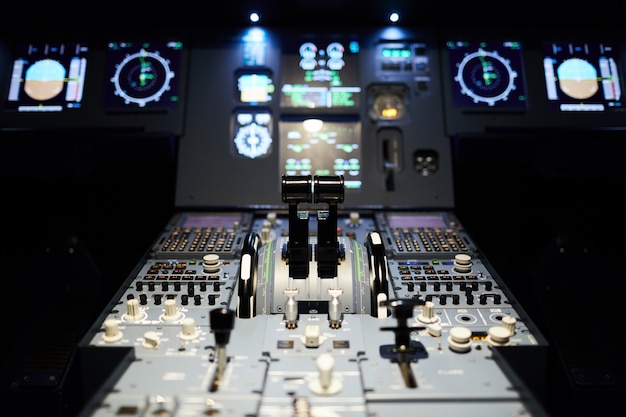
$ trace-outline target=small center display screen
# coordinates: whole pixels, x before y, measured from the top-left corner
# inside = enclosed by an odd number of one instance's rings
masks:
[[[288,109],[354,108],[360,105],[361,88],[359,81],[359,44],[357,40],[348,38],[331,38],[320,39],[307,39],[300,42],[295,41],[287,41],[282,59],[281,107]]]
[[[274,88],[271,71],[267,70],[247,70],[245,71],[239,71],[235,74],[236,82],[236,98],[239,102],[254,105],[262,104],[270,102],[274,92]]]
[[[600,112],[623,108],[623,103],[618,65],[617,50],[611,44],[590,42],[582,43],[554,42],[544,44],[544,53],[543,66],[548,100],[561,111],[567,112],[572,111]]]
[[[79,43],[43,43],[23,45],[16,50],[12,68],[6,104],[6,109],[22,112],[60,112],[67,109],[75,109],[80,108],[83,97],[87,64],[87,45]]]
[[[358,120],[327,120],[315,118],[300,120],[283,120],[279,121],[280,140],[281,168],[285,175],[343,175],[346,189],[356,189],[361,188],[362,184],[361,126]]]

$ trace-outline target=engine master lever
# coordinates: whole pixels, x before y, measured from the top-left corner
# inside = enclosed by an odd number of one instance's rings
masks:
[[[382,302],[380,303],[392,308],[392,314],[397,320],[397,327],[382,327],[381,330],[386,331],[393,331],[395,335],[395,345],[384,345],[380,347],[381,356],[398,363],[406,386],[410,388],[417,388],[417,382],[410,366],[410,362],[415,361],[419,358],[424,358],[428,356],[425,348],[420,342],[412,341],[410,336],[411,332],[418,331],[426,328],[423,326],[408,326],[408,319],[413,317],[414,308],[418,305],[424,304],[421,300],[405,299],[397,299]]]
[[[215,343],[217,368],[211,386],[210,391],[214,392],[218,389],[227,363],[226,345],[229,343],[230,335],[234,327],[235,312],[225,308],[218,308],[212,310],[209,317],[211,330],[215,336]]]

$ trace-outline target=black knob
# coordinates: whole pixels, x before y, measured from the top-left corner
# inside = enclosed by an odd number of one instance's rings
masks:
[[[407,327],[407,320],[413,316],[414,308],[420,304],[418,301],[409,299],[396,299],[394,300],[390,300],[385,304],[393,309],[393,315],[397,320],[399,327]]]
[[[212,331],[215,335],[215,340],[217,345],[226,345],[229,341],[230,334],[234,326],[235,312],[225,308],[218,308],[212,310],[210,313],[210,326]]]
[[[411,350],[410,333],[413,331],[423,329],[423,327],[408,327],[408,319],[412,318],[415,306],[423,304],[423,301],[410,299],[397,299],[380,302],[385,305],[392,308],[393,315],[397,321],[397,327],[384,327],[380,330],[393,331],[395,335],[395,350],[406,352]]]

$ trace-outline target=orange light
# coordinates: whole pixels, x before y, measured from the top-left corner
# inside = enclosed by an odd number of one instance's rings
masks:
[[[381,116],[388,119],[395,118],[398,116],[398,110],[395,108],[386,108],[381,111]]]

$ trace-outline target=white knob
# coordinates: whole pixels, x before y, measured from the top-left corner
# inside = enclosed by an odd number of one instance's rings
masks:
[[[515,330],[516,322],[517,322],[516,318],[507,315],[502,318],[502,322],[503,326],[504,327],[509,330],[510,334],[510,335],[514,335],[516,331]]]
[[[463,353],[469,351],[471,347],[471,331],[464,327],[457,327],[450,328],[450,334],[448,338],[449,347],[453,352]]]
[[[509,338],[511,334],[509,330],[502,326],[492,326],[488,332],[487,341],[490,346],[504,346],[509,344]]]
[[[142,317],[142,313],[139,307],[139,303],[138,300],[133,298],[134,299],[127,300],[127,312],[124,316],[125,319],[129,321],[136,321],[141,319]]]
[[[179,337],[184,340],[190,340],[198,337],[199,334],[196,328],[195,324],[195,320],[192,318],[185,318],[182,322],[182,329],[180,333],[179,332]]]
[[[220,260],[219,255],[215,254],[208,254],[203,257],[203,264],[202,264],[204,272],[209,273],[214,273],[218,272],[220,268],[219,267]]]
[[[431,336],[436,337],[440,337],[442,333],[442,327],[440,324],[436,323],[432,323],[427,326],[428,332]]]
[[[417,316],[418,320],[423,323],[433,323],[437,321],[437,319],[434,314],[434,304],[432,301],[428,301],[424,304],[423,308],[422,313]]]
[[[105,333],[103,335],[103,340],[108,343],[119,341],[123,336],[122,332],[119,330],[119,326],[116,320],[112,319],[109,319],[104,322]]]
[[[153,349],[157,348],[160,343],[160,338],[158,333],[153,331],[148,331],[144,333],[144,338],[142,344],[145,348],[149,348]]]
[[[164,302],[165,309],[165,313],[164,313],[161,318],[165,321],[173,321],[177,320],[180,316],[180,312],[177,311],[177,308],[176,303],[174,299],[169,299]]]
[[[471,271],[471,258],[469,255],[465,254],[457,254],[456,256],[455,254],[454,266],[454,270],[461,273],[467,273]]]

